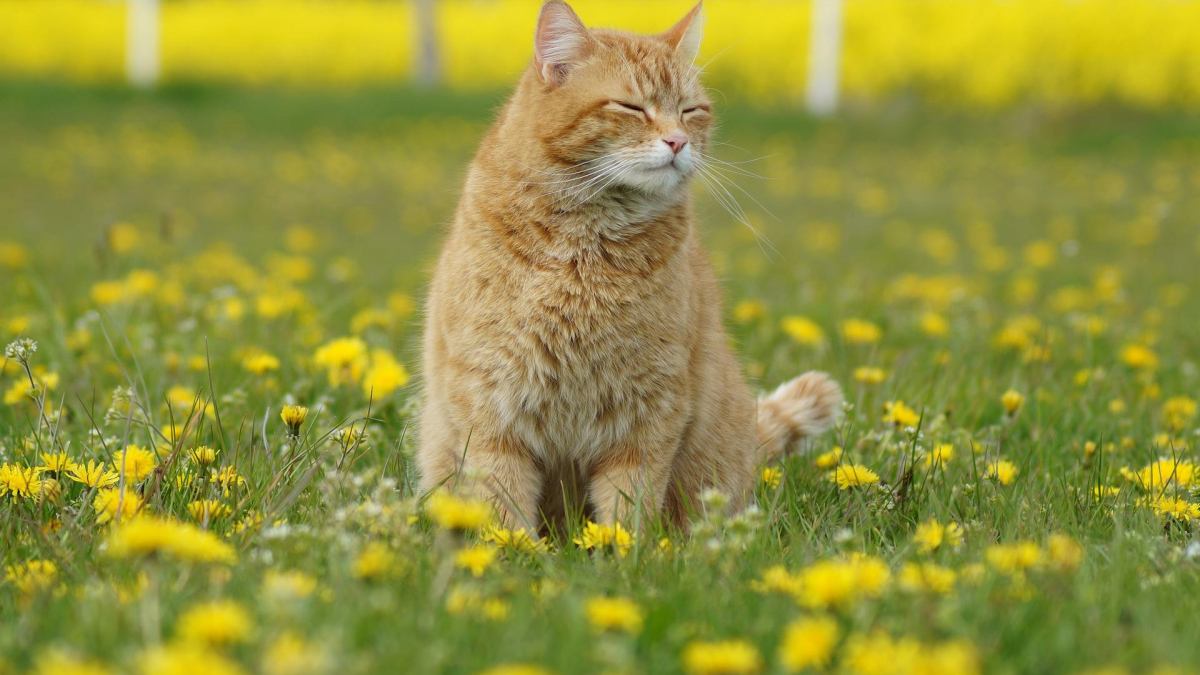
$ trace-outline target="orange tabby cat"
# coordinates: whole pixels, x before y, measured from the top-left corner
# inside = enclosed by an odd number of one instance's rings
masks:
[[[571,485],[581,482],[592,514],[600,522],[660,512],[684,528],[702,490],[715,486],[740,506],[754,485],[756,465],[834,424],[842,399],[840,388],[823,373],[805,373],[756,403],[741,375],[722,324],[719,289],[693,224],[689,182],[705,151],[713,121],[711,105],[694,64],[704,21],[699,4],[668,32],[653,37],[586,28],[568,4],[552,0],[543,5],[536,29],[534,59],[472,162],[453,226],[437,265],[428,297],[424,341],[425,399],[419,422],[419,460],[424,491],[464,476],[493,500],[506,523],[537,528],[548,514],[561,513]]]

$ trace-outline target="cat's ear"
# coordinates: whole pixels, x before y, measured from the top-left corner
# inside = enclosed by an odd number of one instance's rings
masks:
[[[677,55],[688,63],[694,62],[698,54],[702,38],[705,19],[701,1],[674,26],[663,34],[663,38],[674,48]]]
[[[570,70],[584,60],[592,48],[592,39],[583,23],[570,6],[561,0],[550,0],[543,5],[539,15],[535,37],[534,65],[544,81],[562,84]]]

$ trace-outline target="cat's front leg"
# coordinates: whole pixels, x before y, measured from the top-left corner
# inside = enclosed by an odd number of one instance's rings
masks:
[[[679,445],[660,438],[644,438],[631,441],[611,450],[592,467],[589,488],[589,496],[598,522],[609,526],[615,522],[635,523],[638,529],[644,529],[658,516],[670,487],[669,482],[675,449]]]
[[[465,453],[465,474],[475,477],[474,491],[494,503],[499,521],[507,528],[523,527],[530,532],[538,532],[541,520],[537,507],[545,479],[541,467],[532,454],[523,444],[509,436],[501,434],[489,437],[471,439]]]

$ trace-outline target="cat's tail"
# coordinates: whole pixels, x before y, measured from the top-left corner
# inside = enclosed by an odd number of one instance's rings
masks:
[[[757,428],[760,462],[769,460],[778,456],[801,440],[814,437],[832,428],[840,418],[843,400],[843,394],[837,382],[824,372],[810,371],[781,385],[771,393],[761,395],[758,400]]]

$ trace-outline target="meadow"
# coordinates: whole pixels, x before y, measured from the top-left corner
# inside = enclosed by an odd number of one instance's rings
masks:
[[[765,389],[813,367],[831,372],[847,390],[846,418],[838,430],[763,471],[755,509],[730,514],[720,494],[707,495],[689,537],[657,526],[639,531],[574,522],[568,537],[548,539],[496,528],[485,505],[455,491],[416,495],[410,422],[420,404],[418,352],[422,287],[469,158],[503,93],[447,94],[394,88],[327,93],[186,86],[143,95],[118,89],[5,83],[0,99],[0,339],[6,347],[0,379],[0,673],[203,675],[413,672],[477,675],[844,673],[848,675],[1167,674],[1194,672],[1200,660],[1200,478],[1196,463],[1200,183],[1200,124],[1194,116],[1127,112],[1056,113],[1023,109],[969,116],[901,105],[824,122],[720,98],[719,157],[734,164],[728,196],[695,189],[703,234],[727,293],[725,312],[749,379]],[[756,234],[721,206],[735,196]]]

